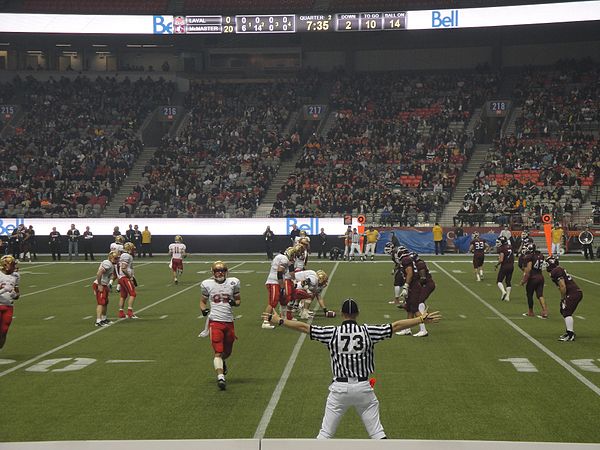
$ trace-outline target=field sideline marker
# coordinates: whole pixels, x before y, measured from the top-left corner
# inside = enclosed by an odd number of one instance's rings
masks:
[[[566,362],[514,323],[480,296],[447,271],[436,262],[433,262],[438,268],[474,297],[478,300],[500,318],[528,340],[565,369],[586,386],[600,397],[600,387],[597,386]]]
[[[254,439],[262,439],[264,436],[281,396],[299,353],[302,346],[308,334],[301,333],[287,363],[275,389],[261,419],[254,435]],[[328,277],[330,282],[340,262],[338,260]],[[323,298],[328,288],[329,284],[323,291],[322,296]],[[318,301],[314,303],[318,306]],[[310,324],[312,319],[308,319]]]

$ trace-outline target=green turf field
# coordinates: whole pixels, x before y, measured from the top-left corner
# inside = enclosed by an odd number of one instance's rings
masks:
[[[312,438],[318,433],[331,376],[326,348],[289,329],[262,330],[260,315],[265,306],[268,263],[259,256],[228,255],[220,257],[230,265],[230,276],[241,278],[242,306],[235,310],[237,341],[229,361],[228,390],[222,393],[216,386],[210,342],[197,336],[205,324],[199,312],[199,283],[209,276],[209,264],[217,257],[204,255],[187,258],[182,282],[172,286],[166,256],[135,261],[138,283],[137,320],[116,320],[117,294],[113,291],[109,312],[115,322],[108,328],[94,328],[95,301],[90,286],[99,262],[21,263],[21,298],[15,305],[15,315],[4,350],[0,351],[0,396],[6,419],[0,426],[0,441],[131,439],[277,438]],[[511,303],[501,302],[490,255],[483,282],[474,281],[469,257],[426,257],[438,287],[428,302],[431,310],[441,310],[445,320],[429,327],[429,338],[397,336],[376,346],[376,391],[381,404],[382,421],[389,438],[581,442],[600,442],[600,265],[582,261],[580,256],[567,257],[563,264],[585,293],[575,316],[576,342],[557,342],[565,324],[558,312],[559,292],[546,275],[545,295],[551,312],[548,320],[522,317],[527,307],[523,288],[517,286],[521,272],[515,268]],[[331,279],[324,297],[330,308],[339,308],[344,297],[353,296],[361,305],[361,322],[382,323],[406,317],[404,312],[387,303],[393,293],[390,261],[382,257],[375,262],[353,263],[311,260],[309,268],[327,270]],[[346,414],[336,436],[342,438],[368,438],[355,412]],[[315,324],[339,324],[339,319],[315,318]]]

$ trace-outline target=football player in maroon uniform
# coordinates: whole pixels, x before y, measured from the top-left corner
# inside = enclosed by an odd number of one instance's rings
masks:
[[[407,312],[407,318],[414,318],[421,315],[419,308],[422,285],[421,285],[415,260],[412,253],[405,253],[400,259],[400,266],[403,274],[404,284],[401,291],[400,296],[406,299],[403,307]],[[411,335],[412,333],[410,328],[405,329],[397,332],[398,335]],[[414,337],[426,337],[427,333],[425,330],[424,334],[421,329]],[[397,251],[401,249],[400,246]]]
[[[535,315],[533,311],[533,295],[536,294],[542,310],[539,318],[548,319],[548,314],[547,307],[543,296],[544,282],[544,277],[542,271],[544,264],[544,257],[536,248],[535,244],[532,243],[527,246],[524,261],[524,273],[520,284],[526,286],[526,291],[528,306],[528,312],[522,315],[532,317]]]
[[[483,266],[485,257],[485,253],[489,248],[487,242],[480,238],[478,232],[473,232],[473,238],[470,244],[469,251],[473,252],[473,262],[474,272],[476,276],[477,281],[481,281],[483,278]]]
[[[564,319],[566,328],[565,333],[559,337],[559,341],[575,341],[574,322],[573,315],[579,303],[583,299],[583,294],[581,290],[574,281],[572,277],[560,266],[558,258],[551,256],[546,259],[546,268],[550,275],[552,280],[557,286],[560,292],[561,297],[560,306],[560,312]]]
[[[505,236],[500,236],[497,241],[498,253],[498,261],[495,266],[496,270],[500,267],[497,278],[497,284],[502,294],[501,301],[510,301],[510,295],[512,287],[511,283],[514,266],[514,254],[509,240]],[[504,281],[506,285],[506,288],[503,283]]]

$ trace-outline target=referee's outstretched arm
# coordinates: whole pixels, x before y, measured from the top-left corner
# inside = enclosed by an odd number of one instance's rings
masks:
[[[392,323],[393,332],[399,331],[403,329],[410,328],[421,323],[436,323],[440,321],[442,317],[439,311],[429,312],[414,318],[398,320]],[[281,317],[274,311],[271,313],[263,313],[262,316],[263,320],[269,322],[274,325],[285,326],[307,334],[310,332],[310,325],[304,322],[287,320]],[[356,319],[357,314],[348,315],[343,313],[343,316],[346,320],[347,318]]]
[[[436,323],[440,321],[442,317],[439,311],[433,312],[426,312],[423,314],[413,318],[409,319],[404,319],[396,321],[392,323],[393,333],[407,328],[411,328],[421,323]]]
[[[310,332],[310,325],[304,322],[287,320],[281,317],[274,311],[270,313],[263,312],[262,315],[263,321],[267,321],[274,325],[285,326],[307,334]]]

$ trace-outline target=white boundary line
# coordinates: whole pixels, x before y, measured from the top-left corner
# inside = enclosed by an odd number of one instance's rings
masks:
[[[30,364],[42,358],[52,354],[97,333],[112,328],[110,327],[101,327],[78,337],[68,342],[43,353],[0,373],[0,378],[6,375]],[[141,312],[159,304],[167,300],[183,293],[201,284],[201,281],[182,290],[161,299],[137,311]],[[116,323],[127,319],[120,319],[114,323]]]
[[[600,397],[600,387],[597,386],[576,370],[566,362],[514,323],[503,314],[486,301],[439,265],[437,262],[433,262],[438,268],[459,285],[506,323],[514,329],[556,362],[568,371],[572,375],[596,394]]]
[[[572,276],[572,277],[586,282],[597,286],[600,286],[600,283],[595,282],[582,277],[573,275],[570,273],[568,274]]]
[[[20,295],[20,298],[22,298],[34,295],[56,289],[62,287],[67,286],[78,283],[88,280],[92,280],[96,277],[89,277],[88,275],[88,277],[70,282],[57,285],[44,289],[32,292],[26,293]],[[141,267],[147,264],[148,263],[143,263],[135,267]]]
[[[264,436],[281,396],[303,344],[308,334],[301,333],[296,343],[275,389],[265,410],[253,437],[255,439],[262,439]],[[329,280],[330,282],[339,264],[338,260],[329,275]],[[323,297],[328,288],[328,285],[323,291]],[[310,324],[312,321],[312,317],[308,322]]]
[[[97,333],[112,328],[110,327],[101,327],[78,337],[66,343],[45,352],[26,361],[4,371],[0,373],[0,378],[32,363],[42,358],[52,354]],[[201,282],[198,282],[184,289],[159,300],[138,310],[139,313],[185,292],[201,284]],[[117,323],[127,319],[120,319],[114,322]],[[53,289],[52,287],[45,290]],[[138,267],[143,265],[141,263]],[[67,284],[73,284],[73,282]],[[86,278],[85,280],[90,278]],[[82,281],[80,280],[76,282]]]

